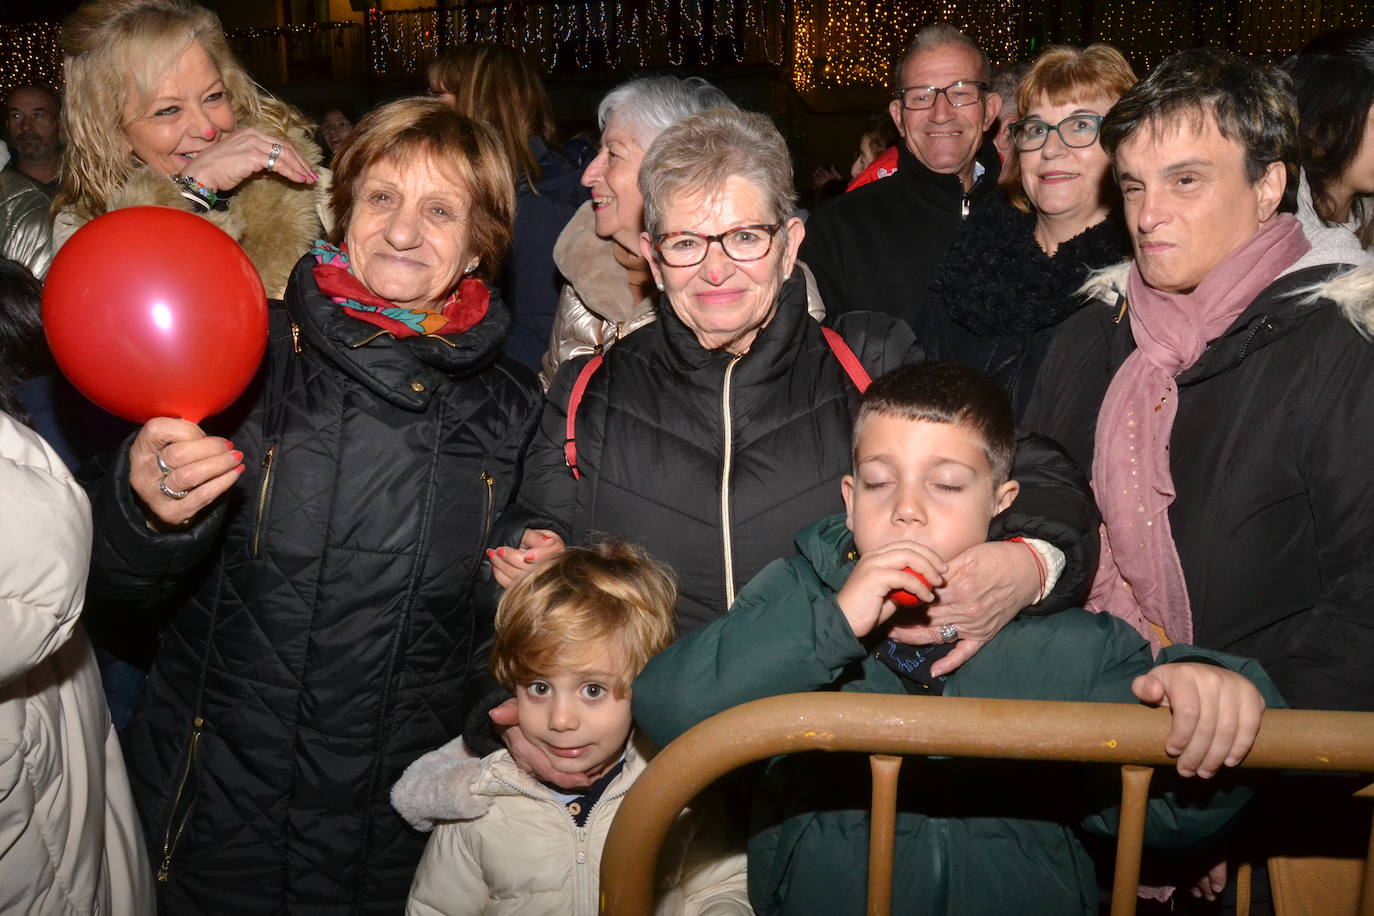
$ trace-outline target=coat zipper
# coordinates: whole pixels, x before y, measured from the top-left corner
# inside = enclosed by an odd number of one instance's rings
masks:
[[[484,469],[479,477],[486,484],[486,500],[483,518],[483,532],[482,543],[485,544],[491,532],[494,508],[494,477]]]
[[[1258,334],[1269,327],[1269,319],[1267,314],[1262,314],[1259,318],[1255,326],[1244,341],[1237,355],[1236,361],[1239,362],[1245,358],[1251,345]]]
[[[252,546],[252,556],[259,557],[265,509],[268,497],[275,451],[275,443],[268,448],[262,462],[263,477],[260,489]]]
[[[731,383],[733,370],[741,356],[735,355],[731,359],[725,371],[722,389],[722,401],[724,448],[721,478],[721,518],[724,566],[724,572],[727,610],[734,605],[735,593],[729,501],[733,454],[732,444]]]
[[[297,322],[291,321],[290,326],[293,352],[297,354],[301,353],[300,339],[300,330]]]
[[[499,774],[492,774],[494,779],[518,794],[535,800],[557,805],[567,818],[575,843],[577,866],[575,896],[583,905],[579,912],[593,916],[598,912],[596,899],[591,887],[589,857],[587,853],[587,827],[578,827],[566,808],[548,797],[536,794],[508,780]],[[587,813],[586,824],[591,825],[593,814],[603,803],[625,795],[630,785],[622,783],[613,794],[603,794]]]
[[[961,201],[961,219],[967,219],[970,213],[971,207],[971,191],[963,193]]]
[[[204,723],[204,719],[198,716],[193,719],[193,728],[182,773],[175,793],[172,807],[169,815],[162,846],[162,858],[157,874],[158,883],[166,883],[169,879],[174,851],[189,820],[198,794],[191,796],[179,821],[176,816],[181,803],[182,797],[195,766],[199,740]]]

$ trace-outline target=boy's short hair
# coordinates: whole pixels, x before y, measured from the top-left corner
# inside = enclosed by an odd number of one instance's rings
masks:
[[[616,696],[623,696],[648,659],[669,646],[675,639],[677,589],[673,573],[630,542],[608,538],[586,547],[572,547],[544,563],[505,593],[499,604],[495,620],[496,634],[490,658],[491,672],[507,689],[578,666],[608,641],[614,644],[620,669],[616,683],[609,685]]]
[[[959,425],[968,428],[979,437],[990,464],[994,488],[1009,480],[1016,449],[1015,421],[1009,399],[990,375],[957,363],[926,361],[894,369],[873,381],[860,400],[853,430],[853,460],[857,464],[857,444],[866,420],[872,415],[889,415],[907,419]]]

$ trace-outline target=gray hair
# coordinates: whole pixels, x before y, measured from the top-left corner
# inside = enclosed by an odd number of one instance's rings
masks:
[[[686,117],[708,109],[737,107],[722,91],[700,77],[657,76],[635,78],[616,87],[603,98],[598,107],[598,125],[603,131],[614,114],[634,132],[642,148],[647,149],[659,134]]]
[[[1017,92],[1020,85],[1031,68],[1031,63],[1027,61],[1020,61],[999,68],[993,75],[990,82],[991,91],[999,95],[1003,101],[1003,116],[1018,113],[1018,99]]]
[[[962,31],[949,23],[935,23],[922,28],[913,39],[902,56],[895,63],[891,77],[891,89],[895,91],[902,88],[902,72],[909,61],[921,53],[949,46],[962,46],[970,50],[978,59],[980,68],[978,79],[984,82],[991,81],[991,66],[982,49]]]
[[[665,230],[662,224],[664,209],[671,199],[683,193],[708,195],[719,191],[729,177],[739,177],[754,186],[760,193],[769,212],[762,216],[772,222],[784,222],[796,207],[792,161],[784,139],[768,115],[718,107],[686,118],[664,131],[647,151],[639,173],[639,187],[644,200],[644,225],[651,236]]]

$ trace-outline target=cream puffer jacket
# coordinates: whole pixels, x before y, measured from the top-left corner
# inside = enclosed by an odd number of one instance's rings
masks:
[[[657,319],[658,293],[634,301],[624,271],[612,253],[613,242],[595,235],[591,201],[582,205],[560,235],[554,247],[554,262],[566,282],[561,289],[548,349],[541,360],[540,383],[547,392],[561,363],[574,357],[602,352],[623,337]],[[798,267],[805,273],[809,313],[819,322],[825,317],[825,308],[811,271],[798,261]]]
[[[119,746],[106,704],[96,662],[78,622],[83,605],[92,534],[89,503],[84,493],[50,447],[38,435],[0,413],[0,631],[5,634],[0,643],[0,913],[48,916],[151,914],[154,909],[150,872]]]
[[[644,747],[627,746],[625,766],[607,788],[579,829],[555,794],[518,768],[504,749],[479,760],[468,755],[459,739],[413,763],[393,790],[393,805],[419,830],[434,828],[413,882],[407,907],[408,916],[487,914],[511,916],[597,916],[600,860],[607,832],[625,794],[646,766]],[[744,837],[732,837],[722,810],[699,797],[693,808],[682,813],[667,835],[655,875],[657,894],[654,916],[747,916],[753,912],[748,902]]]

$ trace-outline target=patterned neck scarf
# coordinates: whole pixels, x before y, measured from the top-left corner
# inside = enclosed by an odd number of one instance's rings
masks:
[[[489,293],[483,281],[465,276],[439,312],[400,307],[370,291],[352,272],[346,247],[337,247],[323,240],[317,240],[310,251],[317,261],[312,273],[321,293],[330,298],[351,316],[380,328],[399,338],[420,336],[461,334],[476,326],[488,312]]]

